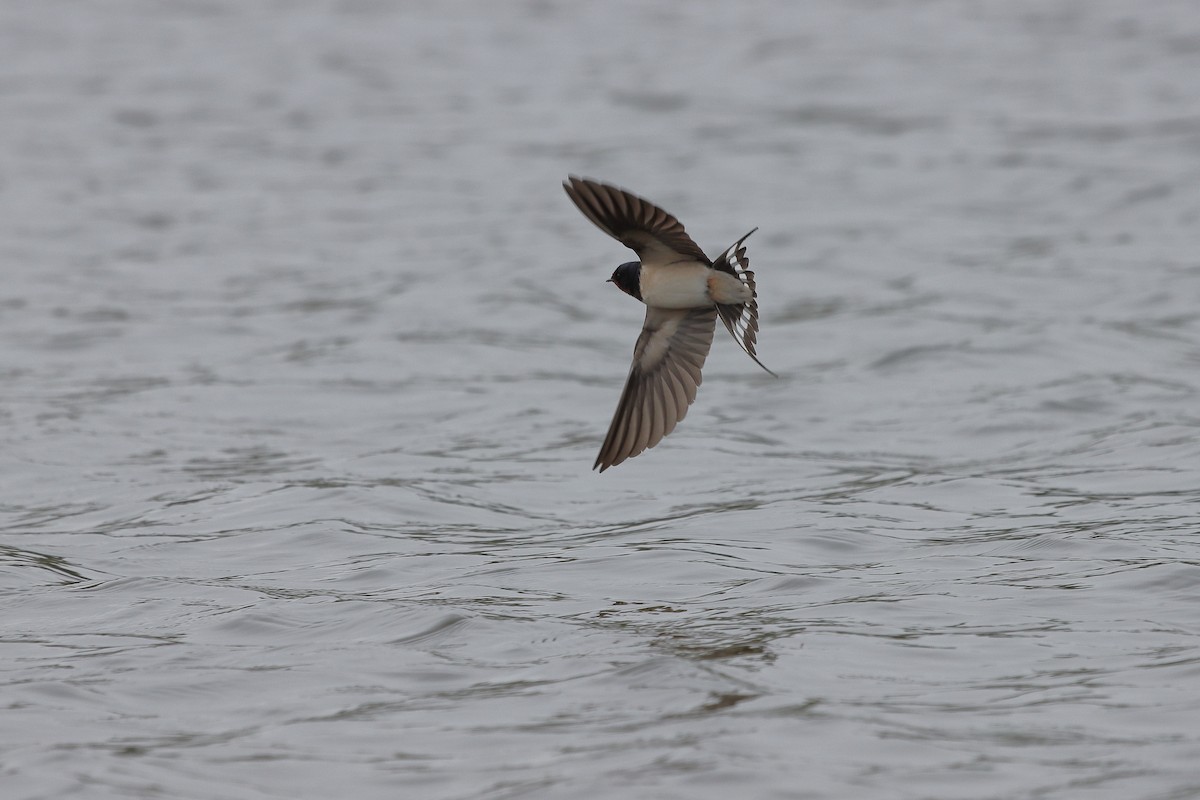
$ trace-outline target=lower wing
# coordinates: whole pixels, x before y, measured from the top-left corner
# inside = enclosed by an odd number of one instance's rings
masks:
[[[710,307],[688,309],[659,309],[648,306],[642,332],[635,346],[633,364],[606,437],[593,468],[603,471],[654,446],[684,418],[702,380],[701,371],[710,349],[715,327],[716,308]]]

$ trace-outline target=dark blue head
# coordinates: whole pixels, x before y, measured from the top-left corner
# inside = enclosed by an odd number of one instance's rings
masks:
[[[640,289],[640,274],[641,266],[640,262],[635,261],[622,264],[616,268],[609,280],[615,284],[621,290],[637,299],[642,300]]]

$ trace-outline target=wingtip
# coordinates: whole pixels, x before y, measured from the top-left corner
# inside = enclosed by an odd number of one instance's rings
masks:
[[[586,183],[586,179],[573,175],[568,175],[566,179],[562,182],[563,189],[573,200],[578,197],[580,191],[580,187]]]
[[[568,174],[567,178],[563,182],[564,189],[571,190],[578,190],[580,186],[591,184],[603,185],[602,182],[584,176],[580,176],[572,174]]]
[[[597,459],[592,469],[601,473],[621,462],[619,461],[606,461],[602,453]]]

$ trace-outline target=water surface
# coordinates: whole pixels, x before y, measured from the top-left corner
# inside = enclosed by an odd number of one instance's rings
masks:
[[[122,2],[9,4],[0,9],[0,431],[1,778],[6,798],[847,798],[1200,798],[1200,542],[1200,81],[1200,16],[1190,3],[630,3]],[[782,378],[766,376],[720,331],[688,420],[657,448],[600,476],[589,470],[620,391],[642,312],[603,280],[628,254],[576,212],[558,186],[568,172],[616,181],[664,205],[714,254],[749,229],[763,312],[760,355]]]

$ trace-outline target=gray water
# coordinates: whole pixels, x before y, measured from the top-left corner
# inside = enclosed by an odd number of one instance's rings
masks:
[[[480,798],[1200,798],[1200,10],[1191,2],[483,2],[55,2],[0,5],[0,793],[5,798]],[[719,330],[698,399],[684,423],[657,448],[602,475],[590,471],[626,373],[642,309],[603,281],[630,254],[580,216],[559,187],[568,172],[617,182],[665,206],[711,254],[756,225],[749,256],[760,281],[763,373]]]

